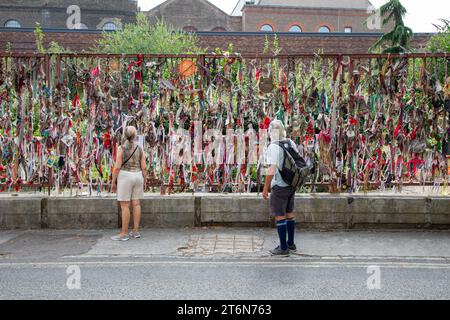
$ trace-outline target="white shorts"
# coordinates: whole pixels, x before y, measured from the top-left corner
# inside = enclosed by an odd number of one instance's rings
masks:
[[[144,194],[144,189],[143,191],[144,184],[144,180],[142,172],[132,172],[120,170],[117,180],[117,197],[118,201],[122,202],[126,201],[139,200],[143,198]]]

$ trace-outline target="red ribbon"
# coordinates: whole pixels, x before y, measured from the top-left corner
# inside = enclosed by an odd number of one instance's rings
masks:
[[[266,129],[266,131],[269,127],[271,122],[271,119],[268,117],[266,117],[260,125],[260,129]]]
[[[260,78],[262,73],[262,69],[258,69],[256,72],[255,77],[257,82],[258,81],[259,81]]]

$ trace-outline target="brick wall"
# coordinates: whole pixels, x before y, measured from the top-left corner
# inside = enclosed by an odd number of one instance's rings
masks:
[[[266,7],[265,6],[245,6],[243,13],[243,31],[248,32],[252,32],[259,31],[262,25],[267,24],[271,25],[275,32],[288,32],[290,27],[294,25],[300,26],[303,32],[317,32],[321,26],[326,26],[333,32],[344,32],[345,27],[351,27],[353,32],[384,32],[384,30],[370,30],[366,23],[369,16],[366,10],[335,9],[313,8]]]
[[[315,53],[319,49],[323,49],[324,53],[367,53],[368,49],[380,36],[379,34],[309,34],[305,33],[301,34],[289,34],[279,34],[279,42],[284,54],[292,54]],[[199,33],[198,36],[200,46],[212,51],[216,48],[227,49],[228,43],[233,43],[236,51],[243,54],[248,53],[260,54],[264,49],[265,35],[260,33],[218,33],[210,32],[208,33]],[[73,51],[89,50],[100,36],[101,32],[89,31],[82,31],[72,32],[64,30],[59,32],[53,31],[45,31],[45,42],[47,45],[52,41],[56,41],[61,45]],[[8,42],[12,43],[12,50],[20,52],[33,52],[35,49],[35,38],[32,30],[25,30],[17,31],[0,29],[0,51],[4,51]],[[416,34],[412,42],[412,46],[418,50],[424,47],[431,35],[429,34]],[[269,35],[270,42],[273,38],[273,35]]]
[[[49,32],[45,31],[45,35],[44,42],[47,47],[49,46],[50,42],[54,41],[66,48],[76,52],[86,51],[94,45],[96,40],[98,40],[101,34],[100,32],[84,31],[80,31],[72,32],[65,30],[61,32]],[[11,43],[13,51],[22,52],[32,52],[36,50],[34,31],[26,31],[22,30],[20,31],[0,30],[0,51],[4,51],[8,42]]]
[[[156,22],[157,20],[162,20],[178,29],[183,30],[184,27],[193,27],[199,31],[211,31],[215,28],[220,27],[227,31],[242,31],[242,17],[233,17],[227,14],[209,2],[202,0],[177,0],[175,1],[169,1],[165,2],[146,13],[152,23]]]
[[[105,22],[113,21],[115,18],[119,19],[124,23],[129,23],[134,22],[137,9],[137,2],[118,0],[111,0],[107,1],[95,0],[79,0],[75,2],[71,0],[55,0],[51,1],[45,0],[12,0],[4,1],[0,0],[0,26],[4,26],[5,22],[11,19],[17,20],[23,28],[34,28],[36,22],[41,24],[42,28],[66,28],[67,19],[72,15],[67,13],[67,9],[71,4],[76,4],[80,7],[81,19],[81,23],[85,24],[89,29],[95,30],[97,26],[102,27]]]
[[[381,34],[309,34],[305,33],[299,34],[285,33],[278,35],[279,40],[279,44],[282,49],[282,54],[307,54],[316,53],[319,49],[323,49],[323,53],[337,53],[360,54],[367,53],[369,48],[380,38]],[[216,34],[210,33],[207,35],[199,35],[200,46],[209,49],[210,52],[216,48],[227,49],[228,43],[233,43],[236,51],[242,54],[250,53],[253,54],[262,54],[265,41],[265,35],[260,33],[246,33]],[[419,51],[424,47],[431,36],[430,34],[417,34],[412,41],[411,46]],[[273,35],[268,35],[271,45],[273,41]]]

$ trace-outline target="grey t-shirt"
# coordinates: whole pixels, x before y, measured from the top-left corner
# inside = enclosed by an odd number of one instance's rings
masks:
[[[284,150],[279,146],[274,143],[278,142],[280,141],[273,141],[269,146],[267,152],[267,157],[266,161],[267,165],[276,165],[277,169],[271,184],[272,189],[275,186],[286,187],[290,186],[282,179],[279,169],[281,171],[284,160]],[[295,143],[291,139],[286,139],[291,145],[294,150],[298,152],[298,149]]]

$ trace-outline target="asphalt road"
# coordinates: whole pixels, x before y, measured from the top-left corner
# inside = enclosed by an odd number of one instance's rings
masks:
[[[277,300],[290,299],[450,299],[450,265],[445,266],[426,263],[415,264],[402,262],[395,265],[381,266],[380,289],[369,289],[367,285],[368,276],[367,267],[374,264],[369,262],[361,262],[356,265],[349,263],[289,261],[282,262],[240,261],[141,261],[132,262],[120,261],[87,262],[73,261],[68,264],[56,264],[48,263],[39,265],[21,264],[1,265],[0,270],[1,288],[0,299],[161,299],[165,300],[182,299],[212,299],[216,300],[229,299],[273,299]],[[79,267],[80,275],[80,289],[71,287],[70,276],[74,274],[72,269],[67,270],[70,265]]]
[[[266,247],[252,254],[192,254],[187,256],[170,251],[185,244],[187,233],[198,235],[202,231],[171,232],[162,230],[154,233],[159,238],[166,234],[166,248],[161,248],[149,234],[147,240],[118,244],[108,241],[111,232],[102,236],[100,232],[54,232],[50,234],[31,232],[16,234],[0,233],[0,299],[161,299],[165,300],[186,299],[240,300],[345,299],[450,299],[450,258],[447,253],[449,233],[375,233],[365,232],[353,234],[331,233],[323,234],[320,239],[318,233],[305,233],[299,236],[305,244],[307,254],[294,255],[288,258],[274,258],[265,253]],[[416,255],[410,247],[407,255],[394,255],[402,250],[403,243],[410,243],[408,238],[419,238],[424,243],[429,243],[429,248],[422,246]],[[343,243],[342,250],[356,251],[354,256],[342,256],[334,248],[335,254],[327,253],[325,249],[338,240]],[[257,232],[267,247],[272,246],[272,230]],[[377,238],[381,239],[373,246],[371,255],[364,240]],[[386,256],[380,256],[376,245],[382,245],[386,240],[392,248],[385,246]],[[131,255],[126,251],[134,245],[139,254]],[[358,253],[358,243],[363,243],[366,247],[360,248]],[[249,233],[244,231],[233,231],[234,234]],[[214,230],[203,233],[218,233]],[[390,239],[395,237],[397,245]]]

